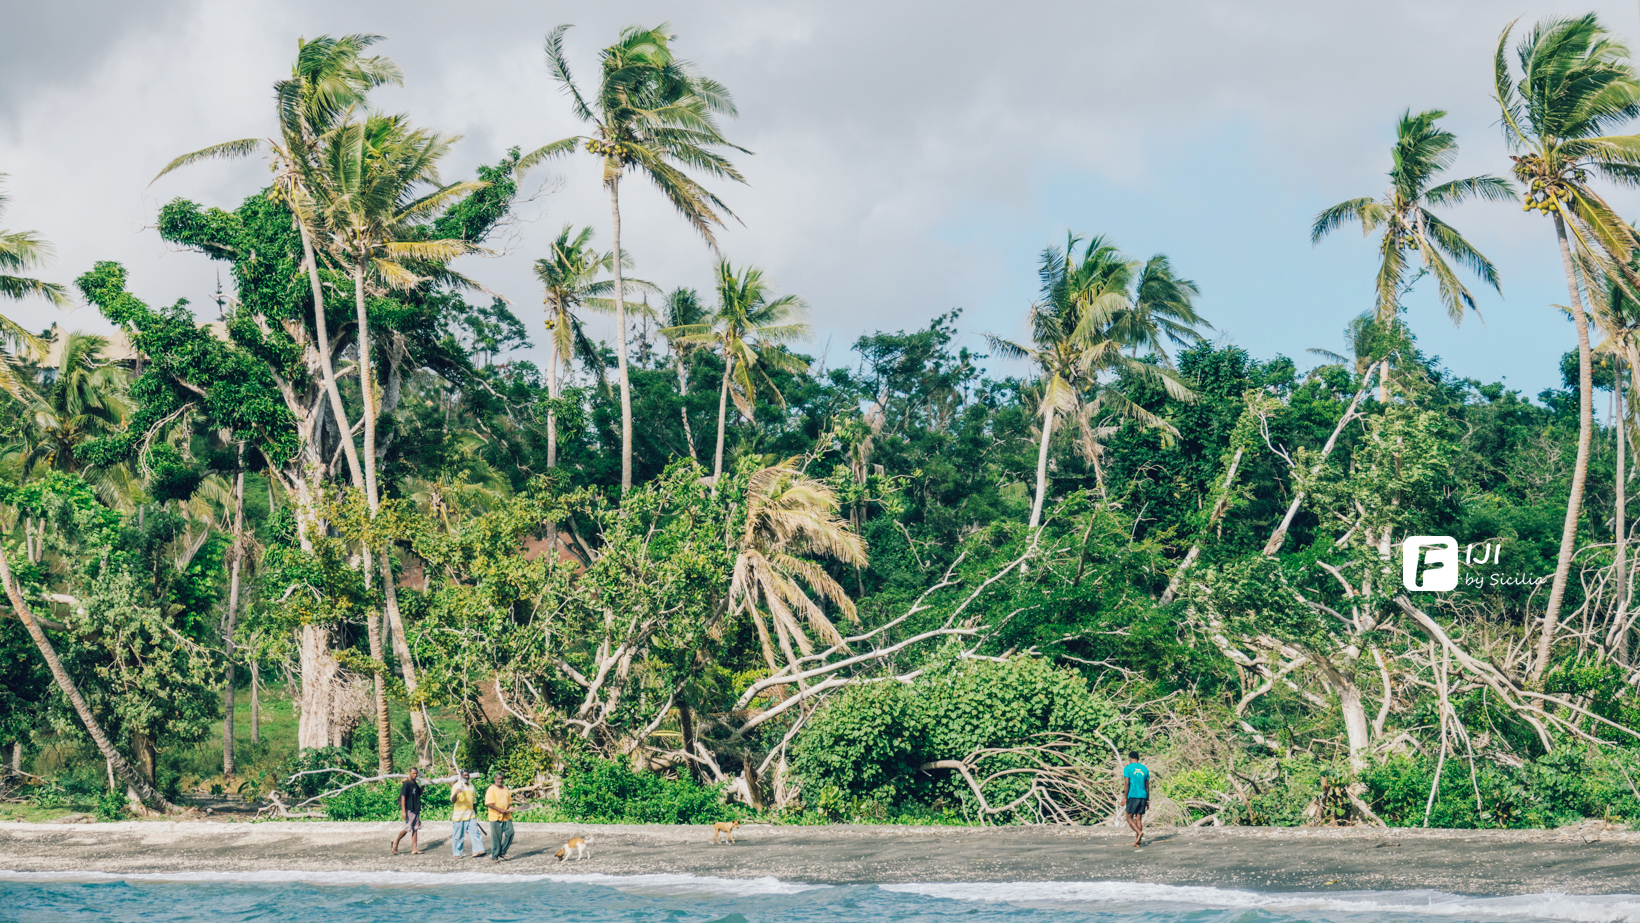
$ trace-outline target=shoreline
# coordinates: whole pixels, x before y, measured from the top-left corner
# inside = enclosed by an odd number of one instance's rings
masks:
[[[391,855],[386,847],[400,825],[388,823],[292,822],[132,821],[83,825],[0,823],[0,871],[133,874],[320,872],[492,873],[501,875],[680,874],[734,879],[769,878],[815,884],[901,884],[917,882],[1120,881],[1276,892],[1381,891],[1431,890],[1479,897],[1553,892],[1596,895],[1640,892],[1640,832],[1600,830],[1591,824],[1561,830],[1493,831],[1353,828],[1158,828],[1141,850],[1116,828],[831,826],[809,827],[743,826],[734,845],[713,846],[710,827],[518,823],[510,862],[452,858],[447,821],[423,828],[422,856]],[[558,863],[552,855],[571,835],[589,839],[591,859]]]

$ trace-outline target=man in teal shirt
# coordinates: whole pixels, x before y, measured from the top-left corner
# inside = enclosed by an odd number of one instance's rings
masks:
[[[1143,818],[1148,808],[1151,771],[1139,761],[1139,753],[1129,752],[1129,761],[1122,773],[1126,783],[1126,821],[1135,834],[1134,848],[1142,846],[1143,830]]]

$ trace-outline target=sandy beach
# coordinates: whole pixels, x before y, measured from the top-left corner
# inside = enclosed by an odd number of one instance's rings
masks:
[[[390,855],[386,846],[397,825],[383,823],[148,821],[84,825],[0,823],[0,870],[129,873],[296,871],[355,871],[644,874],[679,873],[739,878],[764,877],[829,884],[952,881],[1068,881],[1113,880],[1287,891],[1431,889],[1454,893],[1494,895],[1552,892],[1599,894],[1640,892],[1640,833],[1604,830],[1597,823],[1559,831],[1448,831],[1299,828],[1163,829],[1138,850],[1112,828],[742,827],[735,845],[713,846],[709,827],[519,824],[511,862],[452,858],[448,823],[430,825],[422,839],[423,856]],[[589,860],[558,863],[552,854],[571,835],[585,836],[592,844]]]

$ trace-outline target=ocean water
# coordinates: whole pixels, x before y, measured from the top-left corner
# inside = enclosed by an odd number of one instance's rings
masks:
[[[961,920],[965,923],[1299,923],[1456,923],[1460,921],[1640,921],[1640,895],[1589,896],[1550,894],[1503,897],[1470,897],[1430,891],[1282,893],[1116,882],[933,883],[827,886],[765,878],[740,880],[680,875],[498,875],[478,873],[313,872],[187,873],[118,876],[81,873],[0,873],[0,920],[39,923],[102,921],[169,923],[264,921],[271,923],[359,923],[385,921],[486,923],[644,921],[675,923],[865,923]]]

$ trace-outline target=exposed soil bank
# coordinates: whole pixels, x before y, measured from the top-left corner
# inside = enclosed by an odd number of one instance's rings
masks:
[[[709,827],[519,824],[510,862],[452,858],[449,823],[430,824],[422,833],[423,856],[389,855],[388,842],[398,825],[379,823],[224,823],[204,821],[68,825],[0,823],[0,869],[16,871],[143,873],[376,870],[524,874],[598,872],[610,874],[679,873],[745,878],[767,876],[818,883],[879,883],[947,881],[1113,880],[1293,891],[1429,889],[1483,895],[1559,892],[1590,894],[1640,892],[1640,833],[1603,831],[1595,824],[1561,831],[1486,831],[1254,828],[1159,830],[1141,850],[1112,828],[742,827],[736,845],[713,846]],[[568,837],[582,835],[591,842],[591,859],[560,863],[552,855]]]

